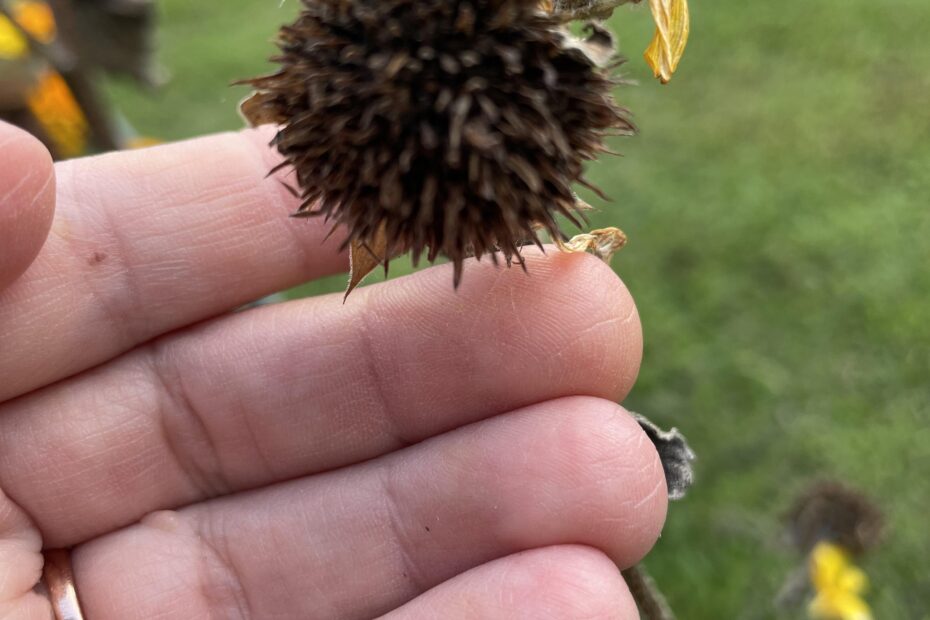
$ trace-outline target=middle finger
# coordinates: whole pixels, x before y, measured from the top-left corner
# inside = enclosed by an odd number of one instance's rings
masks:
[[[518,270],[497,270],[489,265],[471,265],[469,276],[457,293],[449,285],[449,266],[437,267],[384,285],[364,288],[344,307],[338,297],[306,300],[243,313],[170,337],[97,370],[0,407],[0,486],[32,516],[50,546],[67,546],[133,522],[151,512],[359,462],[462,425],[527,405],[562,396],[585,395],[615,400],[623,397],[635,378],[641,354],[641,334],[632,298],[611,270],[588,255],[533,256],[528,251],[530,277]]]

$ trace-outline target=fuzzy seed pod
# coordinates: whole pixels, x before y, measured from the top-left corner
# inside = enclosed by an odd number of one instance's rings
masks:
[[[247,117],[260,122],[274,121],[282,125],[272,143],[296,171],[302,201],[298,215],[320,215],[347,229],[353,252],[362,246],[381,263],[408,250],[416,263],[424,253],[430,261],[442,254],[455,263],[455,285],[460,281],[464,258],[499,251],[507,263],[520,262],[520,246],[538,241],[539,229],[560,240],[559,214],[578,224],[573,183],[584,183],[583,164],[603,151],[606,133],[629,134],[634,130],[626,112],[610,96],[615,83],[590,50],[540,7],[539,0],[304,0],[298,21],[280,30],[277,73],[247,81],[258,91],[243,107]]]

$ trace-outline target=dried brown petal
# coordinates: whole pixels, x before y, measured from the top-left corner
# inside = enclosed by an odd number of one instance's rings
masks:
[[[614,254],[625,246],[627,242],[627,238],[624,232],[618,228],[611,227],[602,229],[596,229],[589,232],[577,235],[566,242],[557,242],[561,250],[568,252],[589,252],[609,264]]]
[[[357,240],[350,242],[350,268],[349,281],[344,299],[379,265],[387,263],[387,238],[382,227],[375,236],[370,245]]]
[[[284,117],[275,111],[274,107],[267,105],[268,95],[263,93],[254,93],[241,101],[239,107],[240,114],[250,127],[256,127],[266,124],[280,124],[286,121]]]

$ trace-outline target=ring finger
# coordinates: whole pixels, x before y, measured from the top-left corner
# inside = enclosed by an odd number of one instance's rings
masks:
[[[152,514],[142,524],[78,547],[75,557],[76,577],[88,617],[99,618],[207,617],[208,608],[223,617],[365,618],[390,611],[439,584],[474,567],[523,550],[573,543],[599,548],[621,567],[634,563],[651,548],[661,528],[666,508],[665,481],[657,454],[637,423],[613,403],[595,398],[575,397],[546,402],[464,427],[393,454],[344,469],[209,502],[177,512]]]

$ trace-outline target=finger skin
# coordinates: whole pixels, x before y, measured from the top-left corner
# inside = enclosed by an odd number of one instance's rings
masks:
[[[489,620],[635,620],[639,618],[636,605],[616,566],[602,553],[590,548],[574,545],[567,545],[533,550],[508,556],[474,568],[430,590],[403,606],[383,616],[383,620],[473,620],[477,618]]]
[[[48,234],[54,212],[55,198],[55,180],[51,156],[40,142],[22,130],[0,121],[0,292],[20,276],[30,266],[42,247]],[[0,318],[0,341],[6,344],[5,323]]]
[[[470,568],[520,551],[561,544],[582,544],[601,550],[622,568],[638,561],[655,542],[664,520],[667,500],[664,477],[657,453],[637,423],[615,404],[599,399],[576,397],[547,402],[461,428],[390,455],[344,469],[198,505],[155,520],[178,518],[170,527],[136,526],[78,547],[75,559],[81,597],[91,618],[150,618],[165,605],[184,605],[177,597],[186,596],[191,609],[205,599],[226,609],[243,609],[254,618],[368,618],[387,612]]]
[[[0,490],[0,620],[47,620],[52,613],[48,602],[31,591],[41,578],[43,562],[41,554],[42,542],[37,530],[33,527],[26,515]]]
[[[217,315],[263,296],[314,278],[345,270],[347,263],[337,236],[323,243],[327,229],[320,220],[288,218],[298,203],[275,178],[266,178],[276,159],[267,145],[268,134],[253,130],[145,149],[57,163],[58,205],[51,235],[33,268],[18,283],[15,291],[0,292],[0,324],[3,330],[3,355],[0,359],[0,402],[98,365],[160,334]]]
[[[66,546],[136,521],[148,512],[181,506],[222,494],[257,487],[366,460],[445,431],[522,406],[564,396],[587,395],[618,401],[632,388],[642,355],[641,331],[633,300],[616,275],[595,257],[552,252],[547,256],[527,252],[529,274],[471,262],[461,289],[452,290],[448,265],[363,290],[344,307],[339,297],[306,300],[241,313],[163,340],[116,363],[0,407],[0,481],[37,521],[49,545]]]

